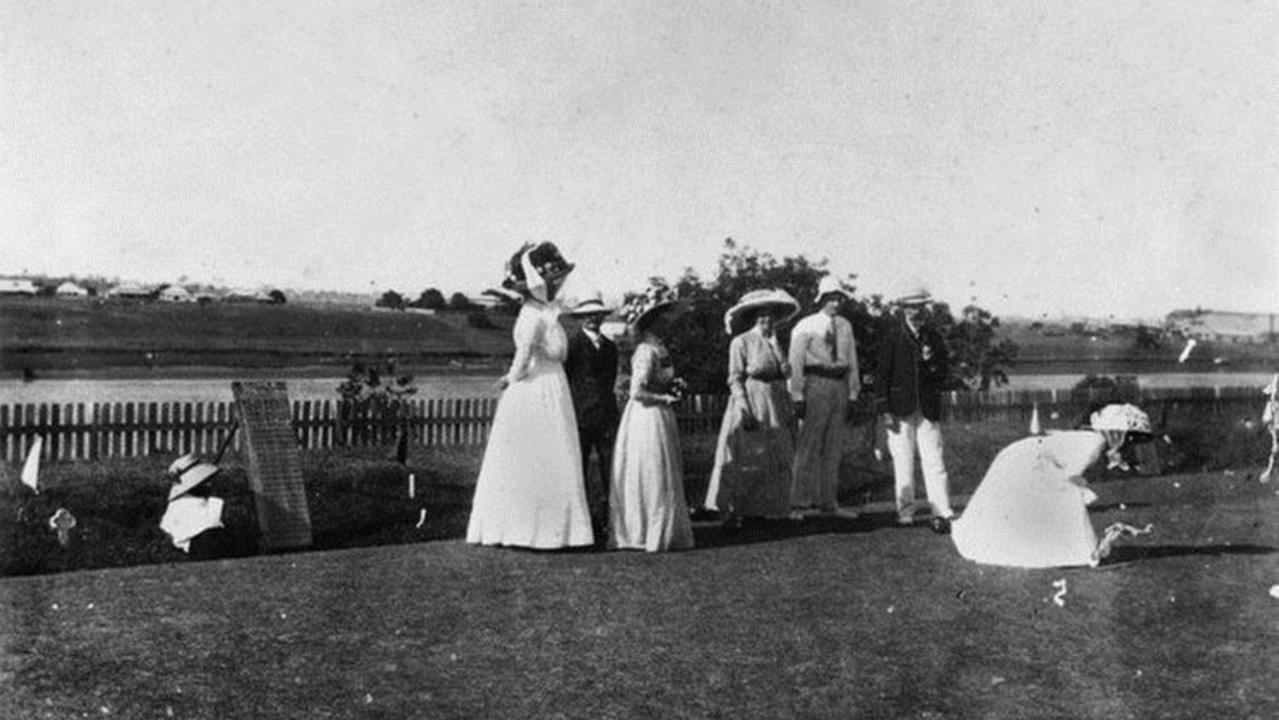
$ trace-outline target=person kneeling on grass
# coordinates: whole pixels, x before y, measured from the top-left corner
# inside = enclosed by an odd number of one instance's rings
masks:
[[[1030,568],[1096,565],[1109,553],[1110,544],[1119,534],[1143,532],[1122,524],[1111,525],[1100,542],[1088,516],[1087,505],[1098,499],[1081,475],[1105,453],[1111,467],[1124,467],[1122,452],[1127,445],[1153,438],[1148,416],[1133,405],[1112,404],[1092,414],[1087,428],[1029,437],[1012,443],[998,454],[961,516],[952,523],[952,538],[961,556],[979,563]]]
[[[169,473],[177,479],[170,489],[168,506],[160,522],[160,528],[171,536],[174,546],[186,553],[193,559],[213,559],[227,556],[229,547],[228,536],[222,520],[223,498],[212,496],[212,487],[207,481],[219,473],[219,468],[213,464],[201,462],[195,454],[186,454],[170,465]]]

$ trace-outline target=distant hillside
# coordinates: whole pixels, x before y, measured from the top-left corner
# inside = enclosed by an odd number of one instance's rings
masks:
[[[278,305],[212,303],[208,304],[80,300],[71,301],[48,298],[0,298],[0,371],[11,372],[149,365],[284,367],[315,365],[347,365],[354,359],[393,355],[406,364],[443,364],[452,359],[508,356],[513,350],[510,334],[511,317],[492,314],[483,315],[493,328],[473,328],[466,313],[441,312],[435,315],[374,309],[370,307],[293,303]]]
[[[1080,322],[1066,323],[1046,323],[1015,320],[1001,322],[999,335],[1018,344],[1019,350],[1013,372],[1025,374],[1065,371],[1104,374],[1163,371],[1190,372],[1228,368],[1243,371],[1279,371],[1279,344],[1211,341],[1199,340],[1184,362],[1178,361],[1188,339],[1176,333],[1165,332],[1162,327],[1123,325],[1105,326]]]

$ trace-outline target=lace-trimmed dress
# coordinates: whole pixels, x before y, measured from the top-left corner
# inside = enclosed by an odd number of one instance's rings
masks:
[[[647,340],[639,344],[633,353],[630,395],[619,425],[613,459],[610,511],[609,547],[620,549],[638,549],[651,552],[692,548],[694,540],[683,487],[683,465],[676,417],[671,405],[654,399],[666,392],[674,377],[673,365],[665,348]]]
[[[516,354],[507,378],[510,382],[498,403],[477,483],[467,533],[467,542],[474,544],[514,546],[542,549],[592,545],[594,541],[581,464],[578,434],[569,388],[562,364],[567,352],[567,336],[558,321],[560,307],[531,300],[522,307],[514,328]]]

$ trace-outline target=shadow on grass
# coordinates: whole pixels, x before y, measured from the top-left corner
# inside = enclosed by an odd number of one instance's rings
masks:
[[[717,521],[700,521],[695,523],[694,530],[696,545],[694,550],[772,542],[801,537],[842,534],[859,534],[887,528],[908,532],[927,530],[929,525],[924,521],[918,521],[913,525],[904,527],[897,525],[895,513],[868,513],[853,519],[834,517],[810,517],[800,521],[784,519],[748,519],[738,531],[728,531]]]
[[[1089,513],[1101,513],[1118,510],[1127,510],[1151,507],[1151,503],[1139,502],[1117,502],[1113,503],[1093,505],[1088,506]]]
[[[1187,556],[1208,556],[1217,557],[1225,555],[1266,555],[1279,552],[1279,548],[1252,544],[1218,544],[1201,546],[1187,545],[1159,545],[1149,546],[1129,545],[1114,547],[1105,565],[1137,561]]]

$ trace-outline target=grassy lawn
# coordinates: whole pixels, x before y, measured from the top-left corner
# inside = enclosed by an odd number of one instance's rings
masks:
[[[1279,487],[1255,479],[1270,443],[1225,417],[1201,419],[1196,464],[1163,476],[1099,475],[1093,525],[1153,523],[1154,531],[1119,546],[1099,569],[1021,570],[974,565],[958,557],[947,537],[892,523],[888,466],[864,452],[851,457],[843,497],[870,510],[856,521],[829,519],[749,525],[740,535],[724,535],[714,523],[697,524],[697,550],[665,555],[607,552],[544,553],[469,547],[460,541],[482,448],[415,448],[408,459],[424,498],[407,500],[404,469],[391,461],[392,448],[314,451],[302,457],[316,542],[314,551],[207,562],[189,562],[159,531],[169,457],[48,464],[43,492],[34,498],[14,483],[17,467],[0,467],[0,623],[0,718],[116,717],[605,718],[1275,717],[1279,712],[1274,585],[1279,584]],[[998,448],[1025,433],[1020,423],[948,424],[946,439],[953,489],[959,495],[972,491]],[[242,459],[231,456],[222,479],[228,525],[251,537],[255,521]],[[685,438],[688,495],[699,499],[710,469],[713,437]],[[43,522],[54,506],[68,506],[81,518],[70,548],[60,548]],[[414,527],[424,504],[428,522]]]
[[[34,495],[17,481],[19,465],[0,463],[0,577],[188,561],[157,526],[167,501],[169,453],[136,458],[46,463],[41,471],[41,494]],[[394,462],[394,446],[303,451],[301,457],[313,532],[314,551],[462,538],[483,450],[480,446],[413,447],[406,468]],[[1179,461],[1168,472],[1246,473],[1265,463],[1270,437],[1242,427],[1237,418],[1219,415],[1193,418],[1193,429],[1170,423]],[[947,422],[945,438],[952,493],[963,497],[975,488],[998,450],[1026,433],[1021,423],[989,421],[977,423]],[[211,481],[215,494],[225,499],[224,519],[239,556],[256,553],[257,516],[244,456],[230,452],[221,463],[223,472]],[[851,506],[887,501],[892,497],[891,463],[885,458],[876,461],[866,436],[846,460],[840,501]],[[692,507],[700,506],[712,468],[716,437],[702,433],[683,437],[686,494]],[[61,547],[46,521],[61,506],[78,518],[68,547]],[[1123,476],[1095,472],[1094,481],[1105,485]],[[408,473],[416,476],[417,498],[407,498]],[[596,483],[590,482],[587,491],[593,503],[602,502]],[[419,513],[425,508],[429,521],[418,527]]]
[[[1027,571],[975,565],[959,558],[945,536],[890,525],[887,511],[856,520],[764,525],[727,538],[713,525],[698,526],[695,551],[663,555],[591,552],[543,553],[470,547],[457,540],[196,563],[178,563],[1,579],[0,717],[74,717],[181,718],[276,717],[460,718],[1276,717],[1275,647],[1279,632],[1269,588],[1279,580],[1276,488],[1241,472],[1130,479],[1102,484],[1096,527],[1117,520],[1154,524],[1154,532],[1119,547],[1112,562],[1097,569]],[[1068,584],[1061,607],[1051,601],[1062,579]]]

